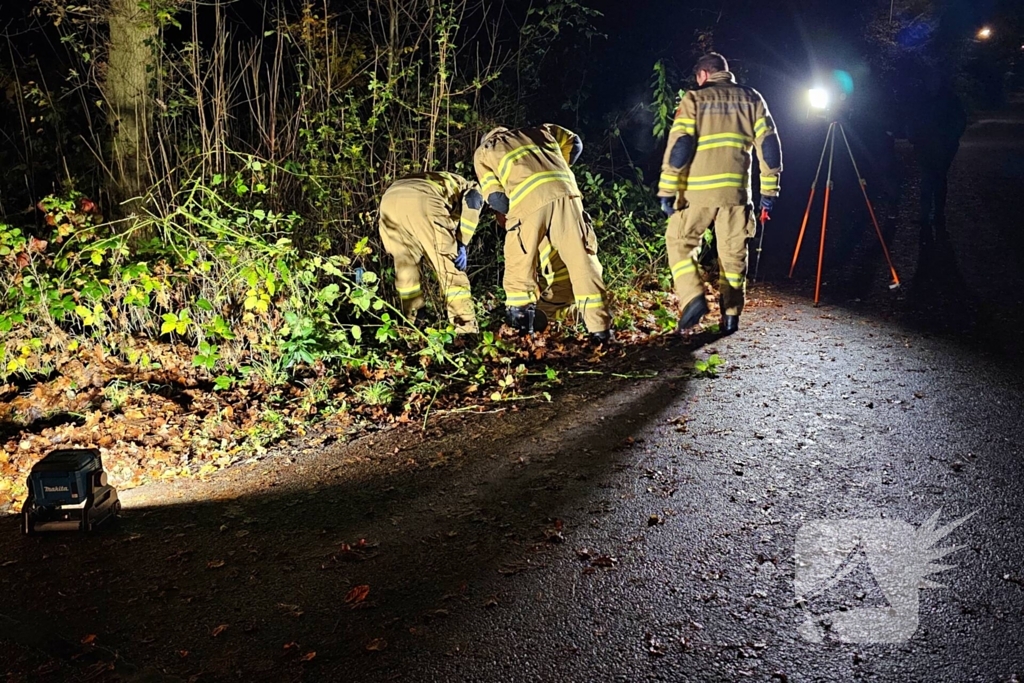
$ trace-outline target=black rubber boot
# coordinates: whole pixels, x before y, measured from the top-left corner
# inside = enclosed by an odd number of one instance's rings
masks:
[[[721,332],[725,335],[730,335],[736,333],[739,328],[739,315],[724,315],[721,327]]]
[[[709,312],[708,306],[704,296],[699,296],[690,302],[685,308],[678,322],[677,327],[677,332],[683,332],[699,324],[703,316]]]
[[[603,331],[592,333],[588,335],[588,341],[595,346],[599,346],[609,344],[613,342],[615,338],[614,333],[611,329]]]
[[[506,318],[509,325],[524,335],[543,332],[547,328],[548,321],[544,312],[536,308],[536,304],[531,304],[521,307],[507,307]]]

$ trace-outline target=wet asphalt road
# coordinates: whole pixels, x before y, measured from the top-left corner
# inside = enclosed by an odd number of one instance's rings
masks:
[[[13,520],[0,521],[0,668],[11,680],[468,681],[1013,681],[1024,677],[1024,376],[1021,361],[1024,238],[1013,216],[1024,181],[1024,119],[1019,108],[990,117],[970,130],[953,173],[949,246],[918,258],[914,231],[905,228],[892,242],[908,287],[889,293],[881,270],[868,247],[832,276],[821,309],[808,305],[809,281],[760,288],[740,335],[695,349],[678,344],[632,350],[623,370],[658,372],[654,377],[567,378],[554,403],[511,412],[438,420],[424,435],[412,427],[364,438],[351,446],[265,460],[200,485],[191,482],[130,492],[122,530],[102,537],[22,539]],[[937,511],[942,524],[976,513],[937,545],[961,547],[940,561],[953,567],[931,577],[946,587],[919,590],[918,626],[905,643],[842,643],[826,628],[823,642],[806,641],[798,631],[807,614],[885,606],[884,581],[863,562],[826,594],[798,605],[796,547],[801,527],[817,520],[900,520],[918,528]],[[715,351],[727,362],[716,379],[692,377],[685,369]],[[359,584],[371,587],[364,601],[346,605],[346,595]],[[913,213],[912,182],[900,210]],[[371,547],[341,550],[363,537]]]

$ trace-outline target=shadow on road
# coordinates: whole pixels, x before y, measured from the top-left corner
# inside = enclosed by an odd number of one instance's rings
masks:
[[[306,461],[266,460],[251,469],[241,495],[231,495],[236,487],[197,484],[193,501],[126,510],[119,528],[92,536],[60,535],[20,538],[16,519],[0,519],[0,589],[4,594],[0,638],[11,646],[0,655],[0,670],[27,675],[9,680],[161,680],[153,670],[141,673],[127,662],[198,680],[295,680],[312,666],[355,671],[378,665],[367,651],[410,647],[433,620],[456,616],[462,609],[500,604],[503,576],[543,567],[548,550],[562,541],[560,520],[592,496],[629,455],[632,436],[686,390],[692,346],[647,349],[631,354],[631,364],[661,372],[656,379],[639,382],[606,378],[569,387],[550,404],[496,420],[490,415],[442,420],[440,439],[426,441],[411,429],[396,429]],[[363,599],[355,586],[370,586]]]

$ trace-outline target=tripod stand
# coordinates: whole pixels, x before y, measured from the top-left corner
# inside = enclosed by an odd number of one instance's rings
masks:
[[[810,195],[792,261],[789,277],[792,278],[803,242],[826,152],[828,152],[829,161],[819,248],[814,303],[817,307],[819,302],[826,232],[831,191],[833,187],[832,175],[834,156],[834,150],[837,133],[841,134],[859,182],[865,201],[893,279],[890,289],[895,289],[901,285],[892,261],[873,208],[866,190],[866,181],[860,172],[842,123],[834,120],[828,128],[822,153],[814,180],[811,186]]]

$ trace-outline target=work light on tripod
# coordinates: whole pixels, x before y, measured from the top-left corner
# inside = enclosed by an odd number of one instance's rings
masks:
[[[892,277],[891,288],[900,287],[900,282],[867,191],[867,182],[861,173],[848,140],[844,125],[840,119],[846,97],[840,97],[838,102],[834,102],[830,92],[822,87],[809,90],[808,99],[812,111],[818,116],[830,120],[816,174],[810,190],[810,194],[792,259],[789,277],[793,276],[806,232],[818,184],[826,157],[828,162],[819,247],[814,303],[817,307],[820,299],[826,232],[833,182],[834,151],[837,139],[846,147],[873,225]]]

